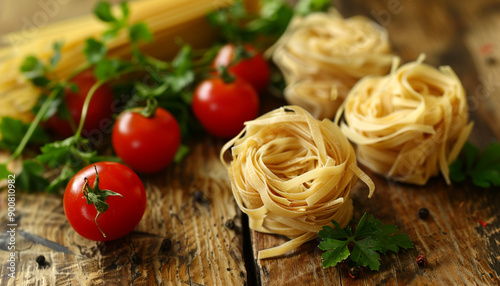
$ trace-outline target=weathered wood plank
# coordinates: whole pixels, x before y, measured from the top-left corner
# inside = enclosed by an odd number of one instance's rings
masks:
[[[131,285],[182,285],[243,285],[247,275],[243,259],[241,215],[233,199],[226,172],[217,157],[222,142],[205,140],[193,146],[193,152],[184,162],[158,175],[143,177],[148,195],[148,203],[145,215],[134,232],[119,240],[105,243],[90,241],[81,237],[70,227],[63,213],[62,197],[57,195],[16,193],[16,214],[17,220],[16,249],[17,272],[15,280],[8,277],[7,260],[11,251],[7,251],[7,191],[0,192],[0,285]],[[38,255],[44,255],[50,266],[39,270],[35,260]]]
[[[496,285],[500,284],[499,222],[497,218],[500,195],[497,190],[483,190],[471,185],[447,186],[441,178],[433,179],[425,188],[391,182],[366,170],[374,180],[377,188],[373,198],[367,199],[365,187],[358,184],[353,191],[355,218],[359,218],[365,211],[387,223],[395,224],[404,232],[410,235],[415,244],[415,248],[397,255],[391,254],[383,258],[380,272],[365,271],[360,279],[350,279],[344,265],[326,269],[321,268],[321,252],[317,247],[318,241],[309,242],[290,254],[274,259],[255,261],[263,285],[473,285]],[[498,53],[495,46],[499,39],[497,33],[500,22],[498,15],[498,2],[488,1],[434,1],[392,1],[336,1],[336,5],[345,16],[366,15],[388,29],[390,39],[396,51],[404,62],[415,60],[421,52],[427,55],[427,62],[433,65],[450,65],[460,77],[468,94],[472,119],[476,122],[475,129],[470,140],[481,147],[500,137],[499,115],[500,99],[497,81],[499,69],[495,57]],[[252,237],[255,258],[257,251],[283,243],[285,238],[253,232]],[[419,268],[415,260],[418,254],[425,254],[429,262],[427,268]],[[431,215],[426,221],[418,218],[418,210],[423,207],[429,208]],[[489,53],[481,52],[488,43],[493,46]],[[481,226],[478,220],[488,222],[486,227]]]

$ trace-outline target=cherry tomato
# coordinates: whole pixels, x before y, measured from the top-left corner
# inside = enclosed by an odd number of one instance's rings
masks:
[[[69,222],[75,231],[85,238],[97,241],[107,241],[117,239],[124,236],[132,231],[139,223],[146,209],[146,195],[144,186],[139,177],[128,166],[113,162],[100,162],[88,166],[81,170],[71,179],[66,188],[63,200],[64,211]],[[98,194],[95,189],[104,190],[109,190],[118,194],[108,196],[104,201],[109,205],[108,209],[97,216],[98,213],[95,204],[88,204],[86,197],[93,197],[84,194],[85,186],[86,182],[93,189],[94,194]],[[98,188],[95,187],[96,171],[99,179]]]
[[[235,77],[233,82],[227,83],[219,77],[203,80],[197,87],[194,93],[192,103],[192,107],[194,114],[208,132],[213,135],[220,138],[229,138],[236,135],[243,129],[245,121],[252,120],[258,115],[259,107],[259,98],[254,88],[242,79]]]
[[[82,135],[90,134],[94,130],[98,130],[103,129],[101,125],[106,124],[111,120],[112,112],[112,106],[114,99],[113,92],[109,85],[104,84],[96,90],[90,102],[85,121]],[[91,70],[86,70],[73,78],[70,82],[77,85],[78,89],[76,93],[70,90],[69,88],[65,91],[64,102],[67,106],[71,117],[77,128],[81,118],[82,109],[86,97],[90,89],[97,81]],[[47,124],[51,130],[63,137],[68,137],[74,134],[68,119],[63,119],[56,114],[47,120]]]
[[[231,64],[235,56],[235,44],[225,44],[219,51],[213,62],[213,67],[223,66],[228,68],[229,72],[241,78],[251,84],[257,92],[263,91],[267,85],[270,77],[270,73],[268,65],[260,53],[255,48],[248,44],[244,46],[245,50],[249,53],[254,55],[252,57],[243,59],[236,63]]]
[[[162,108],[157,108],[153,117],[149,118],[145,117],[140,113],[141,109],[129,110],[120,114],[115,123],[112,133],[112,142],[115,152],[124,162],[137,172],[146,173],[153,173],[159,171],[171,163],[181,143],[181,133],[180,128],[176,120],[169,112]]]

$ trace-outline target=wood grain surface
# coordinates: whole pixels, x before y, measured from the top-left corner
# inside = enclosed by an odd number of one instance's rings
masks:
[[[227,174],[217,157],[223,142],[208,137],[192,144],[193,151],[185,161],[153,176],[142,176],[148,193],[148,206],[144,217],[134,233],[114,242],[98,243],[83,239],[71,229],[63,213],[61,195],[16,193],[17,236],[16,241],[18,267],[15,280],[7,277],[7,193],[0,191],[0,285],[500,285],[500,224],[499,219],[500,193],[498,189],[480,189],[469,184],[447,186],[442,178],[432,179],[426,186],[420,187],[389,181],[364,169],[374,180],[377,190],[371,199],[367,198],[368,189],[360,183],[352,190],[356,219],[366,212],[387,223],[394,224],[410,236],[415,245],[414,249],[384,256],[379,272],[365,270],[359,278],[351,279],[344,265],[326,269],[322,267],[318,241],[314,240],[281,257],[258,261],[257,251],[286,242],[283,237],[255,232],[248,229],[246,218],[238,209],[233,199]],[[467,92],[471,116],[475,126],[470,141],[481,147],[500,138],[500,52],[500,1],[430,0],[388,0],[382,1],[342,0],[334,3],[344,16],[366,15],[387,29],[394,48],[404,61],[414,61],[421,52],[427,54],[426,62],[435,66],[450,65],[461,79]],[[284,104],[281,100],[267,98],[262,113]],[[427,257],[428,265],[424,269],[418,266],[415,259],[420,253]],[[418,211],[421,207],[429,208],[430,216],[424,220],[419,218]],[[41,254],[49,264],[41,269],[35,260]],[[484,227],[479,221],[488,223]]]

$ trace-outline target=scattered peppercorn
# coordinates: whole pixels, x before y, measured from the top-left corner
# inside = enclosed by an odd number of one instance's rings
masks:
[[[429,215],[429,210],[426,208],[421,208],[418,213],[418,214],[420,218],[426,220]]]
[[[427,260],[425,256],[423,255],[418,255],[416,259],[417,265],[420,267],[426,267],[427,263]]]
[[[358,278],[361,275],[362,269],[360,266],[351,266],[353,267],[349,267],[348,270],[349,276],[354,279]]]
[[[142,263],[142,258],[139,254],[135,253],[133,254],[131,259],[133,263],[137,265]]]
[[[161,245],[160,247],[159,254],[166,254],[170,251],[172,244],[171,240],[167,238],[163,240]]]
[[[225,227],[229,229],[234,229],[235,225],[234,221],[231,219],[227,220],[225,223]]]
[[[487,65],[492,66],[496,64],[496,59],[492,57],[488,57],[486,60]]]
[[[49,265],[48,264],[46,261],[45,257],[42,255],[38,255],[40,256],[36,257],[36,261],[38,265],[39,270],[40,269],[45,267]]]

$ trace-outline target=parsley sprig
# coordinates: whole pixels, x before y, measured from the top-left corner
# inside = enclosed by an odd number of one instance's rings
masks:
[[[479,148],[468,142],[464,146],[460,157],[450,165],[450,176],[451,180],[458,183],[463,182],[467,179],[471,180],[473,184],[482,188],[496,187],[500,186],[500,142],[494,142],[487,146],[484,151],[480,154]]]
[[[318,234],[322,241],[319,245],[320,249],[326,251],[322,254],[323,264],[324,268],[334,266],[343,261],[348,260],[359,266],[368,267],[372,270],[378,271],[380,266],[380,254],[386,254],[387,251],[399,252],[400,248],[409,249],[414,246],[407,234],[398,233],[398,228],[394,225],[383,225],[381,221],[365,213],[359,221],[354,231],[350,226],[346,226],[343,230],[337,221],[331,220],[335,228],[326,225]]]
[[[245,4],[242,0],[236,0],[231,6],[209,13],[208,18],[212,25],[219,27],[223,40],[235,43],[254,42],[257,40],[265,44],[272,44],[286,29],[291,19],[294,15],[306,15],[318,11],[326,11],[333,3],[329,0],[298,0],[295,6],[290,5],[290,1],[282,0],[268,0],[260,1],[261,7],[259,11],[247,11]]]

